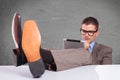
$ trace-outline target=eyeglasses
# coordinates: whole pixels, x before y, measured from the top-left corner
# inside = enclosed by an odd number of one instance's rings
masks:
[[[93,36],[94,34],[95,33],[99,30],[94,31],[90,30],[92,31],[88,31],[80,28],[80,33],[83,35],[87,34],[86,33],[90,36]]]

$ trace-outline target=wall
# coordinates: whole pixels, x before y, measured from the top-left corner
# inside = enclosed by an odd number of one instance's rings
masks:
[[[85,17],[90,16],[96,17],[99,20],[100,24],[100,35],[97,40],[98,41],[101,43],[105,44],[112,47],[113,49],[113,63],[120,63],[120,46],[119,48],[120,40],[120,35],[119,37],[120,29],[120,1],[118,0],[0,0],[0,46],[0,64],[12,64],[13,62],[12,54],[13,54],[12,50],[14,47],[13,39],[12,38],[11,31],[12,19],[15,12],[19,12],[21,14],[22,20],[22,27],[24,22],[24,21],[28,19],[32,19],[36,20],[37,23],[41,32],[42,40],[42,47],[46,48],[55,49],[62,49],[63,47],[63,38],[66,38],[81,39],[79,30],[81,23],[81,22]]]

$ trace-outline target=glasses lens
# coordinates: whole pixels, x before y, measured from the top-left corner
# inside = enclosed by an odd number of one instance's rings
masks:
[[[81,29],[80,30],[81,34],[84,35],[87,33],[89,36],[93,36],[95,32],[97,32],[97,30],[95,31],[89,31]]]
[[[82,30],[80,30],[81,34],[85,35],[84,34],[86,33]]]
[[[89,36],[93,36],[95,32],[89,31],[88,34]]]

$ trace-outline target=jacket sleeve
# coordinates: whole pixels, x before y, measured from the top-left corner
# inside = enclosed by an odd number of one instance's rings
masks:
[[[106,48],[105,50],[104,48],[104,53],[103,57],[102,64],[112,64],[112,48]]]

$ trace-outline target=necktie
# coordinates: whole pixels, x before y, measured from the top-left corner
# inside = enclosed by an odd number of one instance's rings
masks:
[[[91,54],[92,51],[91,46],[90,45],[88,49]]]

